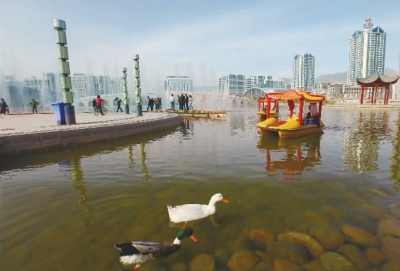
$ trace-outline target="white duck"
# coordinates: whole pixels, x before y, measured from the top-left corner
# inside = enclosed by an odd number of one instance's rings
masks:
[[[224,201],[222,202],[228,203],[229,201],[222,196],[219,192],[211,197],[210,201],[208,205],[204,204],[187,204],[173,207],[171,206],[167,206],[168,211],[169,215],[170,221],[177,223],[184,222],[184,227],[186,227],[186,223],[190,221],[197,220],[212,215],[216,212],[216,208],[215,204],[219,201]]]

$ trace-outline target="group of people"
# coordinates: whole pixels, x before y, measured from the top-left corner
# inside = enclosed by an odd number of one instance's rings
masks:
[[[93,99],[92,104],[94,110],[96,107],[99,108],[99,113],[100,111],[101,115],[104,115],[103,110],[103,104],[104,100],[99,96],[101,95],[97,95],[96,98]],[[117,108],[116,112],[120,112],[119,111],[123,112],[123,109],[121,108],[121,104],[124,104],[120,98],[117,97],[113,100],[116,101],[117,107]]]
[[[10,110],[9,111],[9,107],[7,103],[4,99],[5,98],[1,98],[0,103],[0,114],[9,114]],[[34,99],[31,100],[30,104],[32,107],[32,113],[37,113],[37,105],[39,105],[39,102]]]
[[[148,97],[148,102],[147,111],[149,111],[149,108],[152,112],[154,108],[155,105],[155,110],[161,110],[162,108],[162,104],[161,99],[163,98],[158,97],[154,98],[150,98],[148,95],[147,99]]]
[[[182,95],[177,95],[177,99],[179,107],[179,110],[193,110],[193,99],[191,95],[185,94],[180,94]],[[175,99],[173,94],[171,94],[170,98],[171,108],[169,109],[174,110],[175,110]]]

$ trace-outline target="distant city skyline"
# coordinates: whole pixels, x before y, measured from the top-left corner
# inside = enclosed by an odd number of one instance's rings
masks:
[[[400,1],[388,0],[384,4],[370,0],[349,2],[342,0],[327,3],[323,1],[290,1],[269,3],[259,0],[247,2],[239,1],[183,1],[177,0],[121,1],[114,3],[107,1],[84,1],[70,0],[66,6],[61,3],[45,1],[0,0],[0,76],[15,75],[19,81],[31,76],[40,76],[45,71],[58,73],[57,49],[52,19],[66,20],[71,73],[84,73],[88,75],[106,75],[119,78],[122,67],[128,67],[128,86],[133,83],[133,55],[140,54],[142,89],[162,89],[166,75],[177,76],[187,75],[192,78],[195,85],[211,85],[217,87],[219,76],[230,74],[242,74],[249,76],[260,74],[271,75],[275,78],[292,78],[292,56],[304,52],[310,52],[316,59],[315,76],[347,71],[349,35],[356,29],[360,29],[365,19],[370,18],[387,33],[385,67],[398,71],[399,67],[400,29],[399,25]]]

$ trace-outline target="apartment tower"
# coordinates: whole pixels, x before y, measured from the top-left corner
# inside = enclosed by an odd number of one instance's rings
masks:
[[[311,89],[314,85],[315,73],[315,57],[308,53],[306,54],[299,54],[294,57],[293,64],[293,85],[294,89],[299,90],[307,90]]]
[[[372,20],[367,18],[363,26],[363,30],[358,30],[354,32],[349,42],[349,57],[348,62],[347,83],[352,85],[356,83],[356,78],[363,78],[368,76],[376,70],[379,74],[384,74],[385,60],[386,34],[381,27],[377,27],[373,28]]]

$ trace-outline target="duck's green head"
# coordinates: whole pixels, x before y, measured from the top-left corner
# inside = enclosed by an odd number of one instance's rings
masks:
[[[185,237],[189,237],[195,242],[197,242],[197,239],[193,233],[193,230],[190,228],[184,228],[180,230],[177,235],[176,238],[180,240],[184,239]]]

